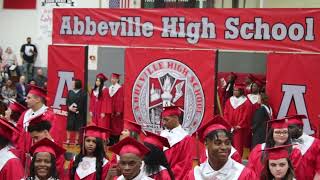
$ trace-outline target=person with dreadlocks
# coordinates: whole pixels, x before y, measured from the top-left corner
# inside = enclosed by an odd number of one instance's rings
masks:
[[[167,139],[163,137],[153,133],[146,131],[146,136],[143,140],[144,145],[151,151],[145,155],[143,161],[144,161],[144,165],[143,169],[148,176],[156,180],[174,180],[175,178],[170,166],[165,155],[163,151],[163,147],[171,148],[170,147],[170,145]]]
[[[94,87],[91,92],[90,97],[89,111],[91,119],[92,122],[98,126],[104,128],[108,128],[108,130],[110,126],[111,110],[111,100],[106,87],[104,85],[105,81],[109,80],[108,79],[103,73],[96,74],[96,78]]]
[[[74,161],[71,162],[70,167],[70,180],[104,180],[106,177],[111,164],[105,157],[104,146],[103,141],[106,140],[107,142],[110,135],[110,130],[103,128],[97,126],[92,124],[90,124],[83,128],[83,141],[81,144],[81,149],[80,153],[76,156]]]
[[[29,180],[58,180],[60,179],[58,174],[56,165],[56,161],[60,156],[64,154],[66,150],[55,143],[51,140],[47,138],[44,138],[36,143],[31,147],[30,152],[33,156],[32,155],[32,160],[30,168],[30,176],[26,179]]]

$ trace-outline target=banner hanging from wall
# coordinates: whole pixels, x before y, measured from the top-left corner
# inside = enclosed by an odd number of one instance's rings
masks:
[[[177,9],[66,9],[54,9],[53,28],[53,43],[109,45],[137,47],[165,47],[204,48],[240,50],[279,51],[309,51],[320,52],[320,39],[319,35],[320,27],[320,9],[209,9],[185,9],[179,8]]]
[[[319,76],[316,74],[319,74],[320,60],[319,62],[320,54],[269,54],[267,57],[267,92],[269,95],[269,100],[276,114],[278,114],[278,118],[294,114],[303,114],[307,116],[307,119],[303,119],[304,125],[304,131],[308,134],[313,134],[319,138],[320,97],[319,91],[320,93]]]
[[[85,47],[77,46],[49,46],[48,63],[49,64],[48,69],[48,104],[47,102],[48,107],[52,108],[54,113],[57,115],[60,124],[60,128],[59,134],[63,140],[65,135],[60,132],[66,132],[66,118],[67,114],[66,99],[68,91],[72,89],[72,79],[78,79],[82,81],[82,85],[84,86],[86,77],[86,58],[85,54],[86,50]]]
[[[192,134],[198,128],[203,119],[208,120],[213,117],[214,91],[214,74],[215,52],[207,50],[176,50],[154,49],[128,48],[125,53],[125,103],[125,119],[134,119],[147,130],[159,132],[162,128],[161,123],[161,114],[163,106],[180,106],[184,116],[182,126]]]

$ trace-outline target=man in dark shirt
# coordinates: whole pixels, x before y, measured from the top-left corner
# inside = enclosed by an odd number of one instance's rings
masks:
[[[33,69],[34,63],[36,59],[37,55],[37,49],[35,45],[33,44],[31,44],[31,37],[28,37],[27,39],[27,43],[22,45],[20,50],[21,58],[23,59],[24,69],[27,80],[27,81],[31,79],[33,75]]]

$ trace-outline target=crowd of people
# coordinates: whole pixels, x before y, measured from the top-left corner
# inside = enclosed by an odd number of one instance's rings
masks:
[[[163,108],[161,115],[161,125],[163,129],[160,134],[146,131],[133,119],[124,119],[124,96],[123,87],[120,83],[120,74],[112,73],[110,79],[110,87],[105,87],[109,77],[102,73],[97,73],[93,89],[87,93],[82,86],[81,80],[73,79],[72,89],[68,91],[66,102],[68,114],[65,144],[74,144],[80,148],[80,152],[70,159],[68,168],[64,167],[66,159],[66,150],[56,140],[63,132],[58,131],[60,124],[56,120],[56,116],[51,109],[46,106],[46,80],[41,69],[37,69],[36,78],[30,79],[33,75],[32,70],[36,55],[36,48],[28,37],[27,43],[21,47],[21,56],[27,61],[26,70],[21,76],[13,91],[20,92],[2,102],[6,104],[7,109],[4,116],[0,117],[0,179],[53,180],[57,179],[114,180],[146,180],[150,179],[163,180],[210,180],[219,179],[234,180],[238,179],[287,180],[315,180],[320,179],[320,141],[316,138],[303,133],[303,121],[306,115],[290,115],[276,120],[268,101],[268,97],[265,93],[262,80],[250,75],[246,78],[246,84],[239,82],[236,74],[230,73],[227,82],[218,89],[221,113],[204,121],[194,134],[190,134],[182,127],[183,113],[183,108],[171,105]],[[247,164],[242,161],[244,147],[251,149]],[[3,89],[8,92],[2,96],[10,94],[7,89],[14,83],[10,82],[10,74]],[[89,107],[85,107],[88,93]],[[26,83],[26,77],[35,82]],[[88,122],[86,116],[87,108],[89,118]],[[75,138],[70,137],[74,132]]]

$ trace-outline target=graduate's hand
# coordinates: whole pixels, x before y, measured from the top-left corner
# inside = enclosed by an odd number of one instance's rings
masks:
[[[107,175],[107,176],[105,180],[112,180],[114,177],[122,175],[121,174],[121,173],[120,169],[117,164],[113,164],[115,165],[112,165],[111,169],[110,167]]]
[[[105,117],[105,113],[101,113],[100,115],[102,119],[103,118]]]
[[[121,115],[121,113],[120,112],[116,112],[116,115],[117,117]]]
[[[89,113],[92,118],[93,114],[92,111],[91,113],[90,111]]]

